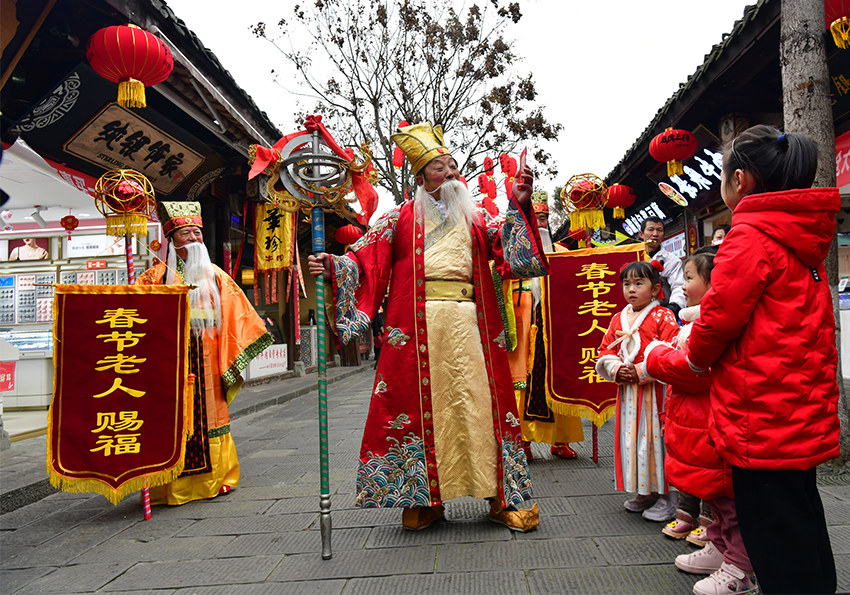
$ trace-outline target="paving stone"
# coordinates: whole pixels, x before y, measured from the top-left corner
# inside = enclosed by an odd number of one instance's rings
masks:
[[[548,595],[552,593],[581,593],[585,595],[598,594],[655,594],[690,593],[695,582],[703,577],[678,571],[673,564],[652,566],[620,568],[605,567],[565,569],[533,570],[527,576],[530,595]]]
[[[540,498],[536,500],[540,511],[540,515],[546,517],[550,516],[573,515],[576,513],[569,499],[565,497],[551,497],[549,498]]]
[[[850,555],[835,555],[834,558],[837,574],[837,593],[850,593]]]
[[[320,554],[322,546],[320,530],[267,534],[242,535],[232,541],[216,555],[221,558],[272,555],[284,555],[315,552]],[[334,552],[346,550],[362,550],[372,529],[366,528],[340,529],[334,527],[332,534],[332,548]]]
[[[426,530],[414,532],[406,530],[400,526],[374,527],[366,544],[367,549],[424,545],[433,545],[501,541],[508,541],[512,539],[510,529],[502,525],[493,523],[485,519],[478,521],[463,521],[459,522],[443,521],[438,521]]]
[[[389,576],[399,574],[430,573],[434,571],[438,548],[430,546],[383,549],[378,556],[375,551],[347,551],[335,552],[331,560],[323,560],[318,553],[292,555],[285,558],[278,569],[273,573],[269,580],[277,582],[379,576]]]
[[[343,482],[356,480],[357,473],[357,469],[339,469],[337,470],[329,470],[329,477],[332,482],[337,481]],[[313,466],[313,470],[304,474],[298,481],[300,483],[312,483],[319,482],[321,477],[318,469],[318,461]]]
[[[320,513],[320,499],[318,495],[309,497],[301,498],[288,498],[279,500],[264,514],[268,515],[287,514],[309,512]],[[350,509],[355,509],[354,496],[346,494],[344,495],[331,495],[331,508],[333,513],[339,510]]]
[[[470,572],[496,570],[579,567],[591,565],[606,565],[605,561],[592,541],[588,539],[577,540],[569,539],[554,539],[545,541],[503,542],[440,546],[436,572]]]
[[[162,513],[168,510],[164,507],[154,507],[152,511],[152,516],[150,520],[144,520],[143,518],[127,529],[118,534],[115,539],[126,540],[131,540],[143,542],[149,542],[166,538],[171,537],[193,524],[195,520],[182,518],[173,518]]]
[[[516,533],[516,539],[521,540],[541,540],[563,538],[591,537],[633,535],[660,534],[662,524],[644,520],[640,515],[630,514],[623,510],[621,514],[590,516],[553,516],[542,519],[537,530],[527,533]]]
[[[155,589],[171,588],[173,589],[185,587],[188,583],[197,586],[263,583],[282,559],[281,555],[270,557],[237,558],[229,560],[225,564],[219,559],[172,562],[157,562],[137,564],[124,574],[105,586],[103,590],[109,592],[130,590],[142,585]]]
[[[61,501],[44,499],[18,509],[0,516],[0,530],[13,530],[37,522],[45,517],[71,507],[74,502],[65,500]]]
[[[192,502],[179,506],[171,506],[153,509],[158,513],[170,519],[198,519],[262,515],[274,504],[274,500],[246,500],[237,497],[238,490],[228,494],[226,499],[216,502],[219,498],[211,500],[203,500]]]
[[[832,495],[846,502],[850,502],[850,486],[819,486],[819,491],[823,493],[824,492]]]
[[[266,583],[264,584],[242,585],[232,585],[183,589],[176,591],[173,595],[282,595],[281,583]],[[291,583],[286,585],[285,595],[340,595],[347,584],[345,579],[339,580],[330,580],[308,581],[300,583]]]
[[[471,593],[486,593],[490,595],[512,595],[518,593],[527,593],[525,574],[520,571],[509,572],[463,573],[450,575],[446,574],[425,574],[359,579],[351,579],[345,590],[345,595],[372,595],[376,593],[437,593],[441,595],[467,595]]]
[[[215,557],[218,552],[235,539],[231,536],[204,536],[202,537],[169,538],[148,542],[141,542],[126,540],[112,539],[70,561],[71,564],[83,564],[99,562],[110,563],[115,563],[123,561],[142,562],[168,561],[175,560],[195,560]]]
[[[13,570],[0,570],[0,583],[3,593],[10,594],[15,592],[39,578],[55,570],[55,568],[49,567],[40,567],[36,568],[32,568]],[[6,556],[6,551],[3,547],[3,555]]]
[[[623,505],[625,501],[631,498],[629,494],[622,492],[618,492],[614,494],[587,496],[570,496],[569,500],[576,513],[580,515],[617,514],[625,510]]]
[[[394,525],[401,526],[402,518],[402,508],[370,508],[368,509],[340,510],[332,514],[332,522],[334,528],[366,527],[374,527],[382,525]]]
[[[23,545],[36,546],[54,538],[59,534],[69,531],[83,522],[103,512],[83,511],[72,512],[65,510],[37,521],[14,531],[5,531],[0,538],[0,545]]]
[[[850,502],[841,500],[833,497],[827,496],[823,500],[825,518],[828,525],[846,525],[850,524]]]
[[[243,484],[234,491],[232,495],[243,500],[278,500],[284,498],[288,498],[307,497],[314,496],[318,499],[321,489],[319,484],[296,484],[290,485],[280,484],[269,486],[260,486],[250,487]]]
[[[103,542],[124,530],[131,521],[123,523],[115,523],[100,525],[85,524],[54,536],[53,539],[13,558],[4,558],[0,564],[4,568],[23,568],[39,566],[60,566],[91,548]],[[26,527],[18,531],[27,531]]]
[[[610,494],[615,492],[615,485],[614,474],[612,473],[609,478],[584,479],[565,482],[545,482],[547,481],[535,482],[532,478],[532,489],[535,497],[569,496]]]
[[[92,564],[63,567],[31,583],[15,594],[24,595],[47,594],[89,592],[95,591],[130,569],[131,563],[121,563],[119,564]]]
[[[609,480],[613,481],[613,476],[609,468],[582,468],[576,469],[556,468],[546,469],[539,471],[533,470],[532,480],[562,483],[566,484],[578,481],[599,480]]]
[[[490,504],[486,500],[469,498],[452,499],[445,504],[446,512],[446,518],[451,521],[479,519],[486,517],[490,509]]]
[[[828,527],[828,531],[830,540],[830,544],[834,555],[845,554],[850,554],[850,526],[834,526]]]
[[[256,459],[279,458],[286,457],[299,451],[296,449],[260,449],[247,458]]]
[[[353,494],[357,492],[356,484],[355,480],[341,482],[336,488],[335,493],[342,494]]]
[[[659,528],[655,535],[623,535],[615,537],[600,537],[594,538],[594,542],[598,544],[600,550],[610,564],[623,566],[655,564],[671,564],[677,555],[693,553],[695,547],[683,540],[675,540],[662,535]]]
[[[318,519],[318,514],[297,514],[295,515],[285,515],[206,519],[198,521],[183,531],[179,535],[183,537],[205,535],[238,535],[256,533],[277,533],[281,532],[306,529]]]

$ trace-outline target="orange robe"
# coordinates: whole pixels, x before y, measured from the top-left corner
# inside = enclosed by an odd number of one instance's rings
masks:
[[[221,269],[213,265],[221,296],[221,331],[211,338],[207,332],[203,337],[204,396],[208,430],[209,460],[213,471],[196,475],[182,475],[172,483],[150,489],[151,504],[179,505],[194,500],[215,497],[222,486],[237,487],[240,475],[239,464],[234,442],[230,433],[230,420],[228,407],[244,382],[241,373],[253,359],[274,341],[240,287]],[[161,263],[139,275],[135,283],[145,285],[164,284],[165,265]],[[182,276],[182,261],[178,260],[178,273]]]

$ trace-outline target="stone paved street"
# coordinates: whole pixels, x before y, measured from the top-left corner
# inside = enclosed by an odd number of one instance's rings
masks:
[[[356,463],[373,377],[367,370],[331,384],[329,391],[331,489],[333,514],[333,560],[322,561],[318,522],[319,486],[316,393],[310,393],[233,420],[232,429],[242,464],[242,485],[227,496],[174,508],[155,507],[152,520],[143,521],[137,494],[112,507],[103,497],[57,493],[0,516],[0,589],[4,594],[77,593],[235,594],[324,593],[349,595],[371,593],[689,593],[697,577],[677,571],[671,561],[677,554],[695,550],[691,545],[662,537],[661,527],[623,509],[624,495],[614,492],[612,421],[600,431],[600,464],[592,463],[589,424],[577,461],[557,460],[537,444],[531,470],[541,514],[540,530],[520,535],[486,520],[487,504],[467,498],[447,503],[448,520],[416,534],[401,529],[401,510],[354,509]],[[821,489],[839,574],[839,592],[850,592],[850,486],[823,484]]]

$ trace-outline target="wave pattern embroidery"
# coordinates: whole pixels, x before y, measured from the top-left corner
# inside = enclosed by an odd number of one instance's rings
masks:
[[[365,463],[361,462],[358,472],[355,505],[362,508],[430,506],[430,498],[425,461],[423,439],[411,432],[400,442],[395,438],[388,436],[387,440],[395,443],[385,456],[376,456],[372,452],[368,453],[369,460]]]
[[[502,240],[505,247],[505,257],[510,266],[511,271],[517,278],[531,278],[546,275],[547,271],[541,260],[533,254],[531,233],[524,219],[517,216],[517,211],[509,211],[505,218],[505,222],[502,228]]]
[[[391,243],[393,242],[394,232],[400,213],[400,206],[389,211],[380,217],[364,236],[350,246],[350,250],[356,253],[365,246],[377,241],[385,241]]]
[[[505,499],[508,505],[516,505],[532,498],[532,486],[528,471],[526,456],[522,447],[522,438],[519,433],[515,438],[506,433],[502,439],[503,487]]]
[[[337,288],[336,324],[341,342],[346,345],[356,336],[363,336],[369,326],[370,321],[368,316],[356,307],[356,291],[359,284],[359,273],[357,263],[347,256],[333,256],[334,272]]]

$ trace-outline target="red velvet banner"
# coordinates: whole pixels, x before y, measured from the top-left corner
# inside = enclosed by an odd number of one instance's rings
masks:
[[[617,394],[616,385],[601,378],[595,370],[599,346],[614,316],[627,306],[621,287],[618,273],[624,264],[645,258],[644,243],[632,245],[586,249],[548,254],[551,275],[542,279],[543,297],[543,319],[547,362],[547,400],[552,410],[561,414],[583,416],[600,426],[614,414]]]
[[[139,286],[57,285],[54,306],[54,392],[49,414],[47,461],[51,484],[65,491],[101,493],[116,504],[126,493],[172,481],[182,472],[186,439],[191,428],[192,402],[188,373],[188,286]]]

